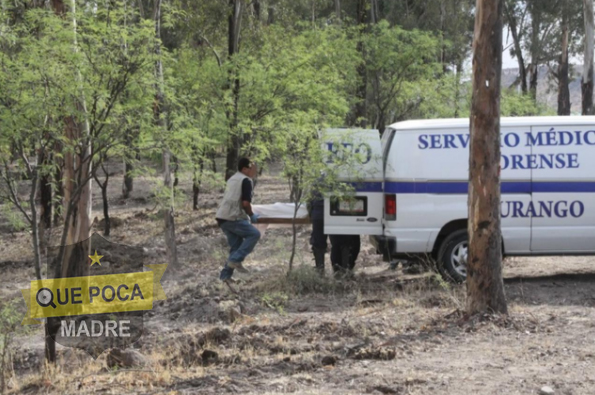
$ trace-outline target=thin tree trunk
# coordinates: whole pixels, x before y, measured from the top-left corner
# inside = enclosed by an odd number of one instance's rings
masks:
[[[594,115],[595,113],[593,105],[593,91],[594,71],[593,67],[594,55],[594,13],[593,0],[583,0],[585,27],[585,47],[584,64],[582,82],[582,115]]]
[[[370,24],[374,24],[378,23],[379,19],[379,11],[378,4],[377,0],[370,0]]]
[[[461,59],[458,59],[456,66],[455,89],[454,118],[458,118],[460,114],[461,87],[461,76],[463,68],[462,61]]]
[[[73,145],[81,145],[83,149],[79,153],[69,152],[64,153],[64,193],[63,200],[65,208],[65,217],[60,252],[58,257],[60,264],[60,271],[56,273],[56,277],[86,277],[89,272],[89,266],[86,264],[90,246],[89,242],[92,204],[92,181],[89,176],[91,163],[90,127],[88,122],[86,102],[80,70],[76,70],[75,74],[76,82],[79,87],[79,97],[75,98],[76,104],[84,118],[83,122],[78,122],[72,115],[64,118],[66,140]],[[59,318],[48,318],[46,322],[46,357],[51,363],[56,363],[55,343],[53,339],[56,335],[59,328]],[[74,32],[73,51],[78,52],[76,9],[76,0],[71,0],[72,27]],[[55,11],[60,15],[65,15],[65,6],[60,0],[56,0]],[[66,245],[74,247],[66,249]]]
[[[270,2],[267,11],[267,25],[271,25],[275,23],[275,8]]]
[[[510,10],[506,2],[505,1],[504,5],[506,12],[507,18],[510,28],[513,39],[515,50],[515,55],[517,59],[519,67],[519,76],[521,83],[521,90],[523,94],[526,94],[528,90],[527,81],[527,71],[521,45],[521,42],[515,17]]]
[[[255,17],[259,23],[261,20],[261,5],[260,0],[253,0],[252,6],[253,8]]]
[[[178,186],[179,182],[179,177],[178,173],[179,169],[179,161],[177,157],[177,156],[174,155],[172,159],[173,159],[174,167],[173,172],[174,170],[174,177],[173,186],[174,188]]]
[[[53,213],[53,220],[54,226],[58,226],[63,218],[63,212],[62,208],[64,204],[63,199],[64,194],[63,171],[63,159],[53,158],[58,162],[56,170],[53,176],[55,188],[54,192]]]
[[[174,202],[174,192],[170,166],[171,158],[171,153],[168,147],[164,147],[162,154],[164,185],[169,191],[169,204],[161,210],[164,218],[165,228],[165,237],[166,251],[169,263],[175,271],[178,266],[178,261],[175,237]],[[156,124],[160,127],[163,133],[167,133],[167,115],[165,103],[164,88],[163,90],[164,81],[163,66],[161,60],[161,51],[160,44],[157,44],[156,50],[158,57],[156,64],[156,70],[157,86],[155,112],[154,116]],[[156,37],[160,42],[161,38],[161,12],[162,0],[156,0],[154,20]]]
[[[440,53],[440,61],[442,66],[442,70],[445,75],[448,71],[448,67],[446,59],[446,42],[445,44],[446,28],[446,5],[444,0],[440,0],[440,37],[441,43],[440,48],[441,46]]]
[[[292,243],[290,259],[289,258],[288,276],[292,272],[294,259],[295,259],[297,243],[297,230],[296,219],[300,206],[301,194],[301,189],[294,184],[293,187],[300,189],[300,192],[296,193],[300,195],[298,199],[295,203],[294,214],[292,220]]]
[[[211,149],[209,155],[208,155],[211,165],[211,169],[214,174],[218,173],[217,172],[216,155],[216,153],[214,149]]]
[[[51,175],[47,173],[47,169],[51,161],[49,157],[50,155],[46,147],[42,147],[38,156],[38,162],[43,173],[39,179],[40,208],[39,229],[39,244],[41,249],[45,249],[48,240],[47,236],[52,224],[52,194]]]
[[[111,227],[111,223],[109,213],[109,204],[107,192],[107,187],[108,179],[106,179],[105,183],[102,187],[101,189],[102,193],[103,209],[104,219],[104,235],[106,236],[110,236]]]
[[[335,10],[336,17],[338,21],[341,21],[342,19],[341,0],[334,0]]]
[[[134,160],[133,156],[130,152],[126,151],[124,155],[124,174],[122,186],[122,195],[124,199],[128,199],[133,191],[134,185],[134,178],[133,174],[134,168]],[[135,144],[134,139],[132,135],[132,130],[128,129],[126,132],[126,144],[129,149],[133,149],[136,155],[138,155],[138,151],[136,148],[132,148]]]
[[[568,21],[569,17],[567,9],[567,6],[563,5],[564,11],[562,25],[562,49],[558,72],[558,82],[559,86],[558,93],[558,115],[562,116],[565,115],[570,115],[571,111],[571,107],[569,87],[569,61],[568,57],[569,53],[569,26]]]
[[[535,9],[534,3],[530,1],[531,17],[531,45],[530,49],[531,55],[531,63],[529,67],[529,90],[532,98],[535,102],[537,99],[538,71],[540,59],[539,60],[540,42],[539,38],[541,33],[541,17]]]
[[[134,185],[134,177],[131,175],[134,170],[134,165],[129,161],[125,161],[124,166],[125,170],[122,187],[122,195],[124,199],[128,199],[133,191]]]
[[[198,210],[199,208],[198,203],[201,184],[204,170],[205,160],[204,155],[202,155],[199,160],[199,170],[198,175],[195,169],[195,172],[193,182],[193,210]]]
[[[103,165],[107,159],[103,157],[99,159],[102,161],[100,166],[103,172],[105,180],[102,184],[95,173],[99,170],[96,169],[93,175],[97,183],[101,190],[104,219],[104,236],[110,236],[111,227],[111,223],[109,213],[109,203],[107,191],[108,191],[109,176],[108,172]]]
[[[37,193],[39,173],[39,165],[33,170],[29,165],[30,169],[29,171],[31,179],[31,189],[29,198],[29,202],[31,213],[32,240],[34,253],[34,266],[37,280],[42,280],[41,273],[41,250],[40,246],[41,244],[40,240],[43,236],[43,226],[47,226],[48,222],[48,218],[41,218],[38,222],[38,217],[36,201],[35,197]],[[51,214],[49,217],[49,223],[51,226]],[[42,237],[39,237],[41,233]]]
[[[242,137],[238,126],[240,87],[239,71],[234,66],[230,71],[228,87],[232,88],[232,99],[233,101],[232,108],[227,110],[226,113],[229,125],[229,129],[230,135],[227,149],[226,168],[225,180],[229,179],[236,171],[240,153],[241,137]],[[234,56],[239,52],[239,46],[241,25],[242,9],[242,0],[229,0],[230,11],[228,19],[228,52],[229,60],[233,61]]]
[[[367,12],[367,0],[358,0],[357,9],[356,22],[360,29],[360,38],[357,44],[357,51],[361,54],[362,62],[357,67],[357,72],[359,79],[356,91],[356,103],[354,109],[353,108],[352,120],[349,122],[351,126],[366,127],[367,123],[367,96],[368,80],[367,69],[365,61],[365,47],[363,41],[363,35],[366,28],[368,15]]]
[[[508,313],[504,292],[501,266],[502,250],[500,219],[500,90],[502,59],[502,0],[477,0],[473,50],[473,91],[471,115],[471,134],[469,163],[470,173],[469,196],[469,247],[467,267],[467,313],[472,314],[489,312]]]

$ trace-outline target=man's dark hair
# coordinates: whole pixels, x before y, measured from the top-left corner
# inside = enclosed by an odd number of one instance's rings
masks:
[[[251,166],[251,162],[249,158],[244,157],[240,159],[238,163],[238,171],[241,171],[245,168],[249,168]]]

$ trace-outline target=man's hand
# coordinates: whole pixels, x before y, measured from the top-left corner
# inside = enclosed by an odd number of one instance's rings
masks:
[[[257,214],[253,214],[250,216],[250,220],[252,224],[254,224],[258,222],[258,218],[261,217]]]

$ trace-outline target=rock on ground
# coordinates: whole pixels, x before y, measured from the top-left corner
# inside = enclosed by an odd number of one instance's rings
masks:
[[[141,367],[147,365],[147,360],[142,354],[135,350],[130,349],[122,350],[115,348],[109,351],[109,353],[106,360],[108,368],[112,368],[116,367],[120,368]]]

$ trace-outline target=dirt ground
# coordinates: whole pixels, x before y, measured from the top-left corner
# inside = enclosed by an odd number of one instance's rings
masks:
[[[189,175],[181,175],[176,220],[180,270],[168,272],[163,282],[168,300],[156,302],[153,310],[145,315],[145,334],[133,347],[147,358],[145,367],[115,370],[106,368],[106,352],[94,360],[82,351],[59,347],[59,364],[52,368],[43,363],[43,328],[39,326],[17,331],[12,347],[12,368],[6,371],[9,393],[208,394],[234,393],[251,394],[436,394],[538,394],[550,387],[554,394],[594,394],[595,386],[595,257],[508,258],[504,263],[505,284],[510,317],[489,316],[469,318],[464,315],[465,286],[448,285],[431,273],[405,274],[402,269],[392,270],[378,257],[364,237],[354,279],[337,280],[316,275],[308,249],[308,227],[299,227],[297,264],[291,276],[286,276],[291,242],[291,228],[270,228],[246,263],[252,274],[239,277],[240,295],[234,295],[216,279],[226,255],[226,243],[213,218],[222,190],[212,187],[200,196],[200,211],[191,211]],[[121,169],[114,164],[109,196],[112,216],[119,219],[109,239],[115,242],[145,247],[149,263],[166,263],[161,220],[150,195],[159,178],[148,175],[135,179],[135,190],[128,200],[121,199]],[[34,276],[29,232],[13,230],[5,206],[0,215],[0,275],[5,285],[0,289],[0,304],[18,297]],[[264,204],[288,200],[288,189],[273,170],[260,178],[255,191],[255,202]],[[100,190],[94,186],[94,215],[101,217]],[[327,254],[327,275],[330,270]]]

